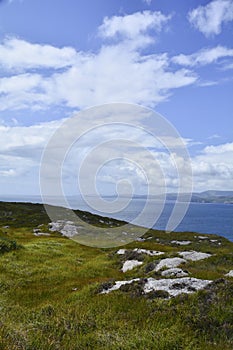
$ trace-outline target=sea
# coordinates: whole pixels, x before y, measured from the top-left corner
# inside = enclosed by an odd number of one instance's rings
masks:
[[[174,231],[185,232],[196,232],[200,234],[216,234],[224,237],[233,242],[233,204],[203,203],[197,203],[191,202],[189,205],[186,213],[181,221]],[[129,222],[133,222],[146,205],[146,198],[132,198],[127,206],[123,210],[119,210],[111,213],[98,210],[98,199],[94,199],[95,207],[88,205],[82,197],[74,197],[72,196],[68,198],[69,207],[73,209],[77,209],[90,212],[99,215]],[[161,203],[151,199],[148,206],[148,199],[147,202],[147,208],[145,213],[144,220],[141,226],[147,227],[146,215],[148,219],[148,222],[161,211],[161,213],[150,228],[165,230],[175,204],[175,201],[166,201],[161,209]],[[42,203],[42,198],[39,196],[0,196],[0,201],[13,202],[19,202]],[[105,200],[109,202],[109,208],[111,205],[111,201],[114,199],[106,197]],[[125,204],[125,198],[121,200]],[[55,203],[52,200],[50,204]],[[121,201],[119,197],[117,201]]]

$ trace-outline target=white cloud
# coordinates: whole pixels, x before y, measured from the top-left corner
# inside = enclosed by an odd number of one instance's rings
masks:
[[[149,106],[153,106],[166,99],[170,90],[191,84],[195,82],[197,77],[188,70],[179,69],[173,72],[169,70],[169,61],[166,55],[153,55],[145,56],[141,55],[136,51],[129,51],[126,46],[117,45],[113,47],[106,46],[102,48],[98,54],[90,56],[82,65],[76,65],[69,69],[63,73],[55,75],[45,83],[50,96],[54,93],[54,100],[65,100],[69,107],[82,107],[111,102],[122,102],[139,103]]]
[[[0,83],[0,93],[5,93],[5,94],[9,93],[13,93],[20,90],[28,91],[38,86],[41,82],[41,76],[38,74],[32,74],[26,73],[28,74],[22,74],[14,76],[1,78]]]
[[[208,139],[216,139],[221,138],[221,136],[217,134],[214,134],[210,136],[209,135]]]
[[[143,0],[143,2],[147,4],[149,6],[151,4],[152,0]]]
[[[201,153],[197,156],[192,159],[194,180],[195,190],[201,191],[203,190],[210,189],[223,190],[221,189],[231,190],[233,187],[233,143],[228,143],[215,146],[209,146],[205,147]]]
[[[43,86],[43,77],[39,74],[35,74],[26,73],[22,74],[6,77],[0,78],[0,111],[9,110],[28,108],[34,109],[38,109],[40,104],[43,105],[47,98],[49,96],[42,92]]]
[[[174,155],[166,151],[150,134],[146,135],[137,128],[115,128],[105,126],[105,131],[91,133],[74,147],[64,163],[64,179],[69,193],[70,189],[76,190],[77,176],[77,167],[84,158],[88,160],[87,156],[93,146],[113,139],[111,143],[96,150],[91,157],[92,161],[86,161],[86,175],[83,181],[87,183],[87,188],[90,181],[89,177],[97,166],[105,164],[97,176],[99,185],[112,190],[119,180],[126,179],[131,182],[136,192],[145,189],[145,185],[148,179],[153,179],[153,183],[159,184],[162,191],[165,181],[169,191],[176,190],[179,183],[174,165]],[[0,185],[2,193],[12,187],[12,195],[15,190],[14,184],[19,184],[17,191],[29,193],[39,187],[39,170],[41,154],[49,139],[61,122],[56,121],[30,126],[14,126],[10,127],[0,126]],[[206,146],[198,155],[191,158],[194,178],[194,190],[199,191],[210,189],[231,189],[233,185],[233,143],[227,143],[216,146]],[[182,157],[176,159],[184,177],[187,165]],[[124,147],[119,148],[119,136],[128,142]],[[114,160],[106,165],[105,160],[109,157]],[[185,140],[186,146],[192,144],[192,140]],[[151,155],[156,159],[153,167]],[[144,147],[149,148],[150,152],[145,151]],[[147,179],[143,174],[142,169],[144,169]],[[28,180],[31,187],[27,188]],[[166,141],[170,148],[170,142]],[[134,161],[129,163],[127,159]]]
[[[171,16],[167,16],[163,15],[160,11],[153,12],[149,11],[142,11],[144,12],[139,12],[129,15],[121,16],[105,17],[103,23],[99,29],[99,33],[102,37],[107,38],[113,38],[117,36],[120,36],[126,39],[136,39],[142,35],[147,35],[147,31],[151,29],[158,31],[162,30],[162,26],[166,24],[170,20]]]
[[[0,183],[1,193],[6,195],[11,194],[13,195],[19,193],[24,194],[29,193],[39,193],[39,166],[41,157],[43,150],[52,134],[61,123],[61,121],[56,121],[54,122],[50,122],[29,126],[12,126],[12,127],[0,125]]]
[[[219,83],[216,81],[199,81],[198,84],[198,86],[202,87],[206,87],[213,86],[217,85]]]
[[[190,23],[207,37],[211,35],[216,35],[221,33],[222,27],[223,24],[233,20],[233,0],[214,0],[209,3],[205,6],[200,6],[196,8],[189,12],[188,17]]]
[[[172,60],[174,63],[186,66],[190,66],[192,67],[198,65],[205,65],[209,64],[214,63],[223,58],[225,59],[233,57],[233,49],[231,49],[220,45],[213,48],[207,48],[190,55],[187,55],[181,54],[173,57]]]
[[[6,176],[4,177],[14,176],[15,174],[15,170],[14,169],[10,169],[8,170],[0,170],[0,176]]]
[[[206,146],[204,150],[203,151],[204,154],[210,155],[210,154],[214,155],[218,155],[227,154],[227,153],[232,155],[232,157],[228,158],[228,160],[231,164],[232,163],[233,157],[233,143],[227,143],[225,144],[224,144],[216,146]]]
[[[0,46],[0,65],[2,69],[0,81],[0,110],[29,109],[48,108],[52,106],[80,108],[111,102],[122,102],[137,103],[152,107],[168,98],[173,89],[194,84],[198,77],[189,69],[175,69],[166,53],[143,54],[142,48],[154,41],[154,31],[160,31],[170,18],[159,13],[147,11],[126,16],[106,18],[100,29],[101,35],[107,40],[100,48],[98,52],[78,52],[73,48],[60,48],[49,45],[33,44],[20,39],[12,38],[5,39]],[[14,182],[18,187],[18,191],[25,192],[39,187],[39,169],[41,153],[53,132],[61,122],[52,122],[27,127],[16,125],[10,127],[0,126],[0,184],[3,190],[15,192]],[[198,190],[209,188],[220,189],[232,186],[232,144],[206,147],[201,154],[192,158],[196,186]],[[128,140],[134,140],[149,148],[163,170],[166,181],[171,190],[177,188],[178,183],[174,169],[174,159],[149,138],[130,131],[120,133]],[[219,46],[212,49],[206,49],[191,55],[180,55],[173,58],[172,62],[191,67],[212,63],[224,58],[233,56],[233,50]],[[134,160],[148,169],[149,177],[162,186],[162,178],[156,167],[151,167],[151,158],[135,147],[127,148]],[[137,189],[144,185],[145,179],[140,171],[134,165],[124,162],[120,164],[121,176],[130,179]],[[115,166],[109,163],[100,175],[100,181],[114,184],[119,177],[114,172]],[[107,148],[89,163],[88,173],[92,174],[92,166],[104,159],[105,154],[117,155],[113,148]],[[85,157],[91,144],[99,139],[94,135],[79,146],[78,157]],[[75,168],[67,169],[68,178],[73,176]],[[114,139],[114,130],[110,129],[105,134]],[[192,144],[192,140],[184,140],[187,147]],[[185,174],[185,165],[182,158],[178,162],[183,166]],[[127,116],[135,121],[135,116]],[[122,151],[123,158],[127,155]],[[101,135],[101,142],[105,138]]]
[[[4,40],[0,46],[0,66],[6,69],[15,70],[20,70],[40,68],[50,68],[54,69],[63,68],[71,65],[75,63],[77,55],[77,53],[74,49],[70,47],[58,48],[51,45],[43,45],[34,43],[30,43],[24,40],[12,37],[9,37]]]
[[[119,17],[107,18],[99,30],[105,38],[121,34],[121,41],[108,44],[103,44],[97,53],[83,52],[77,52],[72,48],[57,48],[50,45],[44,45],[29,43],[23,40],[13,38],[4,40],[0,46],[0,64],[6,71],[6,76],[0,79],[0,110],[45,109],[53,106],[77,108],[84,108],[89,106],[111,102],[126,102],[143,104],[152,107],[162,101],[166,100],[174,89],[192,84],[197,80],[197,76],[187,69],[171,69],[169,59],[166,53],[145,55],[141,51],[142,47],[151,43],[154,39],[150,34],[150,29],[160,30],[163,24],[167,22],[170,16],[165,16],[158,12],[143,11],[145,12]]]
[[[90,191],[90,178],[101,165],[101,171],[98,177],[98,182],[106,187],[111,186],[112,191],[117,182],[124,178],[132,183],[136,191],[141,190],[148,180],[152,187],[156,184],[156,191],[163,189],[165,176],[169,184],[176,185],[173,162],[173,155],[169,156],[168,152],[155,136],[149,132],[144,131],[141,126],[141,121],[146,120],[153,114],[150,110],[143,110],[137,107],[137,113],[133,112],[129,105],[122,107],[116,104],[115,108],[111,106],[105,106],[104,113],[98,109],[83,111],[79,117],[84,119],[77,120],[77,124],[59,129],[61,134],[49,148],[51,152],[45,167],[47,177],[52,181],[51,188],[54,181],[54,168],[53,164],[57,162],[64,147],[67,143],[72,146],[69,152],[65,153],[65,157],[62,167],[65,183],[68,187],[70,193],[76,193],[77,181],[77,171],[84,160],[85,164],[85,176],[80,177]],[[38,188],[39,176],[38,177],[41,155],[55,129],[60,125],[59,121],[30,126],[0,126],[0,176],[0,183],[4,192],[7,174],[11,175],[8,180],[8,192],[11,187],[11,181],[22,185],[22,190],[26,190],[23,187],[28,180],[28,174],[32,174],[29,179],[34,181],[34,188]],[[180,147],[177,137],[173,136],[168,139],[163,136],[163,142],[171,149]],[[78,143],[73,143],[69,137],[75,137]],[[116,114],[121,123],[115,123]],[[145,168],[146,178],[141,170]],[[153,122],[157,123],[154,115]],[[165,175],[161,174],[161,168]],[[95,115],[99,116],[96,121]],[[80,132],[83,137],[79,138]],[[77,133],[74,133],[77,126]],[[189,143],[189,139],[184,142]],[[111,161],[106,163],[107,159]]]

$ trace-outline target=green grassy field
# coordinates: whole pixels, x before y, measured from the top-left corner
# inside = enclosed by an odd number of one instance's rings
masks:
[[[191,277],[214,280],[206,289],[189,295],[185,294],[169,299],[156,297],[148,298],[133,292],[120,290],[105,294],[98,293],[102,284],[109,281],[122,280],[140,277],[156,276],[153,271],[146,274],[145,267],[159,257],[144,256],[142,265],[125,273],[121,272],[122,260],[116,253],[117,248],[94,248],[79,244],[55,232],[48,236],[35,236],[32,229],[42,224],[46,227],[50,221],[41,205],[10,203],[0,203],[0,349],[52,350],[56,349],[73,350],[92,349],[127,350],[138,349],[174,350],[178,349],[229,350],[233,348],[233,279],[223,276],[233,268],[233,243],[219,236],[204,235],[213,239],[217,239],[220,244],[207,240],[198,240],[195,233],[166,233],[150,229],[144,236],[152,238],[143,242],[134,241],[124,248],[141,248],[165,251],[164,257],[173,257],[180,250],[194,250],[213,254],[209,259],[193,262],[188,262],[185,266]],[[171,244],[171,240],[187,240],[193,242],[187,247]],[[96,217],[89,214],[88,219],[97,224]]]

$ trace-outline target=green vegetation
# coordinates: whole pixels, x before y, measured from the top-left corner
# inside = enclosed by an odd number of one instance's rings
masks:
[[[233,342],[233,278],[228,278],[224,275],[233,269],[233,244],[222,237],[205,235],[211,239],[198,240],[195,233],[167,233],[151,230],[145,234],[145,238],[151,238],[142,242],[135,241],[122,248],[132,249],[137,248],[151,249],[165,252],[164,257],[173,257],[178,252],[184,250],[194,250],[213,254],[210,258],[199,261],[190,261],[185,266],[192,277],[215,280],[206,289],[189,295],[183,294],[174,298],[164,299],[166,293],[155,293],[146,298],[135,291],[131,287],[105,294],[99,294],[102,283],[139,277],[144,278],[150,276],[156,277],[156,273],[146,268],[161,257],[144,255],[142,265],[125,273],[121,272],[122,261],[120,256],[116,254],[117,248],[93,248],[81,245],[54,232],[49,236],[35,236],[32,230],[42,224],[44,231],[50,221],[45,212],[42,205],[36,204],[8,203],[0,203],[0,339],[0,350],[74,350],[91,349],[128,350],[139,349],[174,350],[178,349],[197,350],[231,350]],[[176,246],[171,240],[191,240],[190,246]],[[100,225],[97,217],[88,214],[88,220]],[[103,225],[108,225],[105,219]],[[116,225],[122,224],[114,221]]]
[[[16,241],[8,239],[4,237],[0,237],[0,254],[14,250],[19,249],[20,247],[16,242]]]

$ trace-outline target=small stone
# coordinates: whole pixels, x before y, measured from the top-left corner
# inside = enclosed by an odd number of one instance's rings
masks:
[[[233,277],[233,270],[231,270],[226,274],[224,275],[228,277]]]
[[[124,255],[126,253],[126,249],[119,249],[116,254],[120,255]]]
[[[135,240],[139,242],[143,242],[147,239],[139,237],[135,239]]]
[[[170,268],[170,269],[162,271],[161,274],[162,276],[167,277],[183,277],[188,276],[188,272],[186,272],[179,268]]]
[[[129,284],[135,281],[139,281],[141,279],[137,278],[135,279],[123,281],[116,281],[115,283],[111,283],[111,286],[110,286],[106,288],[102,288],[101,294],[106,294],[112,291],[120,289],[121,286],[127,284]]]
[[[191,241],[180,241],[174,240],[170,242],[173,244],[181,245],[182,246],[191,244]]]
[[[123,265],[122,270],[124,273],[129,270],[133,270],[132,269],[143,264],[141,261],[135,260],[128,260],[126,261],[125,261]]]
[[[211,256],[211,254],[199,252],[193,251],[186,251],[182,252],[179,252],[179,255],[188,260],[195,261],[196,261],[200,260],[205,259]]]
[[[209,280],[203,280],[194,278],[184,277],[183,278],[169,279],[162,279],[158,280],[153,278],[148,278],[148,280],[144,288],[144,293],[148,293],[152,291],[161,290],[167,291],[170,295],[171,296],[176,296],[183,293],[189,294],[194,292],[194,291],[203,289],[211,283],[213,282]]]
[[[182,258],[176,257],[174,258],[170,258],[162,259],[157,266],[156,265],[155,271],[158,271],[165,267],[170,268],[178,267],[181,264],[186,262],[186,260]]]
[[[162,255],[165,253],[163,252],[158,251],[143,249],[139,248],[135,248],[133,251],[138,253],[141,254],[146,254],[150,256],[157,256]]]

